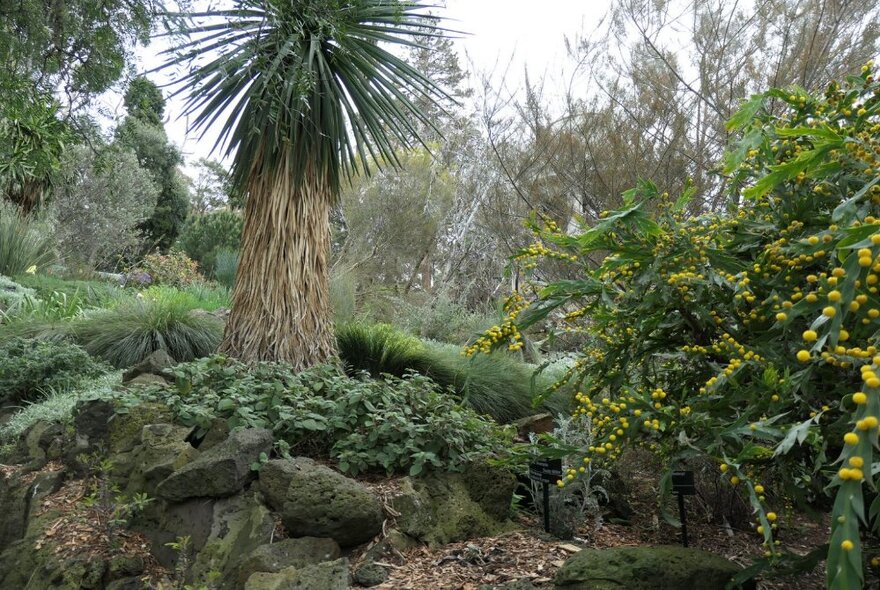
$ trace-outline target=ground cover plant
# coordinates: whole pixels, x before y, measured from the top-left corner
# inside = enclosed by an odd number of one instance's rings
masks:
[[[215,418],[223,418],[232,428],[255,427],[272,429],[284,452],[334,458],[341,471],[351,474],[379,470],[389,473],[402,472],[415,475],[427,469],[458,469],[473,461],[493,456],[509,444],[512,433],[459,404],[454,398],[426,377],[415,375],[399,378],[388,375],[375,379],[365,375],[358,379],[350,377],[333,365],[321,365],[299,373],[284,363],[259,363],[250,367],[225,356],[215,356],[175,366],[176,385],[167,387],[148,387],[121,394],[122,403],[137,404],[149,401],[166,405],[184,425],[198,426],[204,434]]]
[[[4,315],[10,313],[14,313],[18,307],[24,304],[29,300],[36,300],[36,293],[31,289],[26,288],[5,276],[0,275],[0,314]]]
[[[0,443],[12,444],[29,428],[40,421],[65,425],[72,423],[74,408],[80,400],[113,399],[121,379],[121,372],[110,371],[84,379],[77,379],[71,382],[60,383],[61,387],[53,385],[41,385],[40,396],[22,405],[21,409],[7,418],[0,427]]]
[[[594,227],[569,235],[548,219],[534,219],[537,242],[520,253],[520,262],[528,269],[544,260],[567,261],[580,271],[580,278],[546,284],[535,281],[508,300],[506,322],[485,334],[468,350],[472,354],[499,346],[519,347],[521,330],[549,317],[561,332],[584,333],[590,340],[567,377],[578,385],[576,413],[592,417],[595,441],[584,453],[583,464],[611,464],[625,445],[644,445],[664,455],[673,469],[678,461],[698,454],[712,458],[730,485],[739,487],[754,509],[756,537],[765,545],[767,565],[784,560],[785,549],[776,533],[789,516],[786,504],[832,506],[832,527],[827,554],[827,587],[834,589],[862,588],[865,568],[878,566],[880,497],[875,493],[880,392],[878,334],[880,316],[880,90],[871,63],[843,84],[831,84],[823,95],[812,95],[800,89],[773,90],[749,100],[728,126],[742,138],[731,148],[725,163],[732,199],[743,204],[733,214],[687,216],[689,193],[671,197],[647,182],[627,194],[624,208],[606,214]],[[586,262],[590,253],[606,253],[598,270]],[[559,487],[577,478],[578,466],[573,464]]]

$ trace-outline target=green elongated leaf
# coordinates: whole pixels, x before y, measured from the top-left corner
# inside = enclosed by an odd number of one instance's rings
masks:
[[[763,177],[753,186],[743,191],[744,196],[751,199],[757,198],[766,194],[779,184],[794,179],[797,175],[822,161],[832,146],[827,144],[810,150],[806,151],[790,161],[772,168],[772,172]]]
[[[214,12],[195,12],[176,15],[188,23],[182,32],[190,38],[171,50],[172,56],[163,67],[188,66],[177,94],[186,94],[184,113],[192,117],[193,128],[204,133],[208,127],[221,123],[215,150],[222,146],[233,158],[233,180],[242,189],[251,175],[290,167],[295,186],[313,171],[325,175],[333,195],[338,194],[341,178],[383,164],[400,165],[394,149],[418,141],[418,125],[435,128],[416,104],[419,99],[435,104],[453,100],[436,84],[389,50],[389,45],[418,46],[418,38],[446,36],[450,31],[439,26],[439,20],[428,13],[433,4],[417,1],[364,0],[339,11],[319,3],[305,3],[298,12],[281,3],[266,3],[261,0],[241,0],[236,9]]]
[[[810,431],[814,424],[815,419],[812,418],[795,426],[791,426],[783,440],[777,446],[773,454],[774,457],[788,453],[793,447],[796,442],[799,445],[805,441]]]
[[[858,205],[870,188],[880,182],[880,177],[875,177],[854,195],[836,207],[832,213],[832,221],[838,223],[848,221],[854,217]]]
[[[828,127],[802,127],[784,128],[776,128],[775,133],[781,137],[800,137],[804,136],[811,137],[817,137],[839,142],[845,139]]]
[[[726,124],[727,130],[733,132],[741,130],[753,120],[762,107],[767,97],[766,93],[755,94],[742,105]]]

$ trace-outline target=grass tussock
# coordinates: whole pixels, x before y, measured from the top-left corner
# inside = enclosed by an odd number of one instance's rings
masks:
[[[0,199],[0,275],[11,277],[24,273],[31,267],[43,268],[55,262],[54,241],[49,224],[36,217],[23,215],[13,203]]]
[[[221,341],[223,332],[223,322],[211,316],[193,313],[189,307],[172,299],[144,300],[120,305],[112,310],[96,310],[85,314],[72,322],[72,336],[86,351],[118,368],[129,367],[139,362],[156,350],[163,350],[179,362],[188,361],[207,356],[215,352]]]
[[[553,380],[536,372],[537,367],[527,364],[504,352],[464,357],[459,346],[436,342],[424,342],[384,324],[352,323],[337,327],[337,343],[339,354],[351,375],[364,371],[375,377],[384,374],[400,376],[410,372],[416,372],[427,376],[442,386],[453,391],[468,405],[480,413],[488,415],[503,424],[543,411],[566,414],[569,403],[566,394],[560,393],[552,396],[536,409],[532,403],[536,395],[546,390]]]

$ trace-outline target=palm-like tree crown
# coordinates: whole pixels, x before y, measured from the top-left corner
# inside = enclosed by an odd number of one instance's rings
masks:
[[[179,80],[185,86],[177,92],[186,94],[185,114],[193,116],[193,128],[203,131],[217,121],[223,122],[218,142],[225,145],[226,154],[234,154],[232,175],[239,187],[245,187],[247,179],[281,169],[291,170],[295,185],[312,173],[324,179],[333,195],[338,194],[341,179],[368,168],[369,162],[396,162],[394,149],[417,140],[416,125],[431,125],[409,97],[447,98],[440,88],[388,49],[390,45],[414,45],[419,36],[444,34],[436,18],[425,13],[429,7],[418,0],[238,0],[234,9],[186,15],[190,24],[183,29],[189,40],[174,49],[175,55],[166,65],[191,65],[189,73]]]

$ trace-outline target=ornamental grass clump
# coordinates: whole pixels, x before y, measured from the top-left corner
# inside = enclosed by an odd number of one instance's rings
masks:
[[[49,224],[38,217],[24,215],[16,205],[0,198],[0,275],[11,277],[24,273],[30,269],[34,271],[47,267],[55,261],[54,241]]]
[[[72,321],[69,327],[72,338],[92,355],[100,358],[118,368],[124,368],[136,364],[157,350],[163,350],[176,360],[187,361],[207,356],[215,352],[222,338],[223,321],[208,315],[194,314],[186,303],[171,297],[153,299],[144,298],[121,304],[114,309],[90,311]]]

